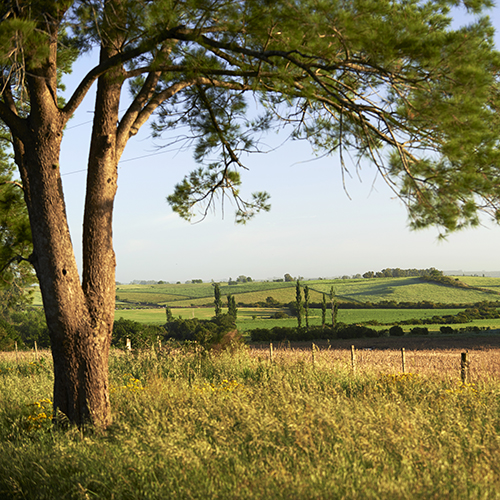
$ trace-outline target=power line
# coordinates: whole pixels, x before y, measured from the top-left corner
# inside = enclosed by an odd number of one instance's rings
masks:
[[[170,151],[160,151],[162,152],[153,153],[123,160],[120,160],[119,164],[128,162],[138,160],[145,158],[160,155],[166,153]],[[62,173],[61,176],[71,175],[73,174],[85,172],[88,170],[86,169],[82,169],[80,170],[64,173]]]

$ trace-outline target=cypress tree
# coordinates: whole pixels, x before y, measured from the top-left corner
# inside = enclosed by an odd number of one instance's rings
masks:
[[[302,314],[303,310],[301,292],[301,288],[299,280],[297,280],[296,285],[296,308],[297,314],[298,328],[300,329],[302,326]]]
[[[173,315],[170,307],[168,305],[166,308],[166,321],[169,322],[173,321]]]
[[[331,307],[332,323],[332,327],[335,328],[336,324],[336,320],[338,308],[338,306],[335,300],[335,295],[334,290],[332,285],[330,292]]]
[[[326,322],[326,316],[327,306],[326,299],[326,295],[327,294],[323,293],[322,308],[322,328],[325,328]]]
[[[237,315],[237,309],[235,299],[235,297],[230,294],[227,295],[228,307],[228,314],[234,318],[236,321]]]
[[[221,314],[222,306],[220,287],[218,283],[214,283],[214,296],[215,312],[215,316],[219,316]]]
[[[304,291],[304,307],[305,317],[306,327],[308,330],[309,326],[309,300],[310,302],[309,287],[305,284]]]

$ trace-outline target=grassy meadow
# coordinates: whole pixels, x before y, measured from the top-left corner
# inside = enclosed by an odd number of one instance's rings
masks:
[[[460,352],[452,350],[407,352],[408,373],[401,373],[399,351],[358,351],[356,373],[350,367],[350,351],[338,349],[314,350],[276,349],[271,364],[268,351],[248,348],[216,355],[186,350],[170,345],[160,353],[146,352],[128,355],[113,351],[110,368],[114,424],[102,436],[89,430],[54,429],[50,425],[52,376],[49,357],[37,362],[31,357],[16,360],[13,353],[0,355],[0,498],[12,499],[254,499],[398,499],[417,498],[476,499],[497,498],[500,494],[500,369],[497,350],[470,351],[471,380],[463,385],[459,375]]]
[[[388,328],[382,324],[392,324],[398,321],[404,321],[412,319],[426,319],[434,316],[455,315],[464,309],[339,309],[337,317],[338,321],[348,324],[355,324],[368,322],[373,320],[378,321],[381,325],[372,328],[379,329]],[[297,326],[297,319],[293,317],[282,319],[273,319],[272,315],[282,309],[272,308],[239,308],[238,312],[237,325],[239,331],[248,332],[255,328],[292,327]],[[115,314],[115,319],[122,318],[149,324],[166,324],[165,309],[155,308],[153,309],[133,309],[117,310]],[[172,308],[173,317],[208,319],[214,316],[214,309],[197,307],[198,308]],[[457,329],[474,327],[496,329],[500,329],[500,319],[479,319],[466,323],[451,325]],[[314,326],[321,326],[322,319],[320,309],[310,310],[309,325]],[[431,331],[438,331],[442,325],[438,324],[434,325],[424,325]],[[415,326],[423,325],[403,325],[404,331],[408,332]],[[330,321],[330,313],[328,312],[326,321]]]

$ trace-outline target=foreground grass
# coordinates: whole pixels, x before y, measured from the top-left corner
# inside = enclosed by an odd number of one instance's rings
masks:
[[[473,384],[461,385],[457,373],[429,369],[403,375],[374,361],[360,365],[355,375],[351,372],[346,351],[317,351],[313,364],[312,352],[280,351],[271,364],[265,351],[242,351],[213,355],[166,348],[162,354],[114,355],[110,367],[114,423],[107,433],[99,436],[89,431],[52,429],[50,423],[51,370],[47,362],[0,360],[0,498],[113,498],[117,499],[214,498],[498,498],[500,491],[500,373],[483,373]]]

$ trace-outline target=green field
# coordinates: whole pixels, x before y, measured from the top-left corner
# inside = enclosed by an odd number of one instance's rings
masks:
[[[433,283],[424,282],[418,278],[376,278],[356,280],[318,280],[304,281],[303,285],[307,284],[311,291],[311,302],[321,302],[323,293],[329,294],[332,285],[338,301],[355,302],[378,302],[382,301],[411,302],[427,301],[446,304],[457,303],[467,304],[484,301],[499,300],[500,296],[486,291],[456,288]],[[116,292],[118,303],[138,304],[143,303],[166,305],[172,307],[209,306],[213,305],[213,287],[211,283],[202,284],[146,285],[118,285]],[[224,298],[228,294],[234,295],[237,303],[251,304],[258,302],[265,302],[267,297],[271,297],[281,303],[287,303],[295,300],[295,282],[253,282],[229,286],[223,282],[220,286],[221,294]],[[485,278],[457,277],[466,284],[491,290],[495,292],[500,292],[500,278]]]
[[[462,309],[367,309],[340,309],[338,313],[338,321],[349,324],[357,324],[364,323],[374,320],[382,324],[393,324],[399,321],[404,321],[412,319],[426,319],[435,316],[454,315],[461,311]],[[238,312],[237,327],[242,333],[256,328],[291,327],[297,326],[297,319],[292,317],[285,319],[272,319],[271,316],[281,309],[271,308],[240,308]],[[149,324],[165,324],[166,320],[165,309],[139,309],[117,310],[114,318],[123,318]],[[208,319],[214,316],[213,308],[172,308],[173,317]],[[482,328],[500,329],[500,319],[483,319],[461,324],[451,325],[455,328],[463,328],[476,326]],[[310,312],[309,325],[321,325],[321,311],[316,309]],[[442,325],[404,325],[403,330],[409,331],[416,326],[426,326],[431,331],[438,331]],[[385,326],[374,326],[375,329],[381,329]],[[327,322],[331,320],[328,311]]]
[[[445,304],[459,303],[464,305],[484,301],[492,301],[500,299],[500,295],[469,289],[456,288],[422,281],[418,278],[375,278],[358,280],[315,280],[302,282],[308,285],[311,291],[311,302],[321,303],[323,292],[328,294],[333,285],[337,301],[362,302],[369,301],[375,303],[383,301],[406,302],[415,302],[427,301]],[[117,307],[125,307],[129,309],[118,309],[115,316],[151,324],[164,324],[166,320],[164,307],[168,305],[173,311],[174,317],[207,319],[213,316],[213,286],[210,282],[201,284],[117,285]],[[254,282],[229,286],[223,282],[220,286],[224,304],[226,294],[234,294],[237,303],[252,304],[259,302],[265,303],[267,298],[271,297],[282,304],[295,301],[295,282]],[[442,310],[434,309],[397,310],[393,309],[340,309],[338,320],[345,323],[363,323],[373,320],[383,323],[392,323],[413,318],[427,318],[436,315],[457,314],[461,309]],[[268,317],[279,309],[238,307],[238,327],[242,332],[257,328],[271,328],[275,326],[296,326],[296,318],[273,320]],[[470,286],[483,288],[500,292],[500,278],[464,277],[456,278]],[[473,326],[500,328],[500,320],[479,320],[457,326],[462,328]],[[321,325],[321,312],[317,309],[311,309],[310,325]],[[38,290],[35,294],[35,304],[42,304]],[[429,330],[439,330],[440,325],[429,325]],[[405,330],[409,330],[412,326],[404,326]]]
[[[500,300],[500,295],[477,290],[456,288],[422,281],[418,278],[376,278],[356,280],[352,279],[313,280],[301,282],[311,288],[311,302],[321,302],[323,293],[329,294],[332,285],[338,302],[371,302],[375,303],[383,301],[408,302],[416,302],[427,301],[445,304],[457,303],[470,304],[478,302]],[[118,305],[134,307],[143,304],[177,307],[213,306],[213,285],[209,283],[196,284],[128,285],[118,285],[116,291]],[[230,294],[234,295],[237,303],[251,304],[258,302],[265,302],[267,298],[271,297],[281,303],[288,303],[295,300],[295,282],[252,282],[236,285],[220,284],[222,298]],[[500,278],[462,277],[456,278],[470,286],[483,288],[500,293]],[[41,305],[40,292],[35,290],[35,305]]]

